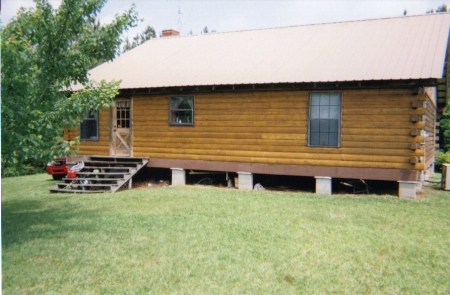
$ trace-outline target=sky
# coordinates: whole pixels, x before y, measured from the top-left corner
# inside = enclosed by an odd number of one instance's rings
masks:
[[[405,9],[408,15],[422,14],[441,5],[450,3],[444,0],[351,0],[220,0],[199,1],[195,0],[109,0],[102,10],[100,17],[101,23],[107,23],[111,21],[115,14],[123,12],[134,3],[142,21],[137,27],[130,30],[127,34],[130,38],[144,30],[149,25],[153,27],[158,35],[164,29],[173,29],[180,31],[181,35],[194,34],[200,34],[203,28],[207,27],[209,31],[224,32],[311,24],[375,18],[380,18],[402,16]],[[2,24],[8,23],[20,7],[34,7],[33,0],[1,0],[1,14]],[[57,8],[62,1],[51,0],[53,7]]]

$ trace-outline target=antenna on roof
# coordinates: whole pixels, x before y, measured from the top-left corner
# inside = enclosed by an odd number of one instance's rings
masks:
[[[182,22],[181,17],[182,19],[181,8],[181,0],[179,3],[178,18],[177,24],[178,30],[181,34],[182,28]]]

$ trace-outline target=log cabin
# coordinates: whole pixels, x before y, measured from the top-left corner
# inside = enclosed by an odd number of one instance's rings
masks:
[[[414,198],[423,181],[434,169],[436,134],[436,113],[445,107],[447,99],[447,67],[450,13],[422,15],[231,32],[184,36],[173,30],[163,31],[163,37],[151,40],[109,62],[100,65],[89,72],[90,80],[121,80],[120,93],[113,108],[86,117],[78,130],[66,131],[66,139],[80,138],[79,155],[148,158],[147,167],[172,168],[172,185],[184,185],[187,170],[237,172],[240,189],[253,189],[253,174],[301,176],[315,178],[317,193],[331,194],[332,178],[398,181],[399,197]]]

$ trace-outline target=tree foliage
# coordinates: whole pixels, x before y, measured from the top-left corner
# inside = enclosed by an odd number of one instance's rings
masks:
[[[442,137],[440,144],[440,148],[441,152],[437,157],[437,164],[448,163],[450,158],[450,109],[447,107],[443,114],[439,117],[440,125],[440,137]],[[426,11],[427,14],[432,13],[437,13],[448,12],[448,7],[445,3],[436,8],[436,10],[432,9]],[[447,83],[448,85],[450,73],[447,68]],[[447,96],[447,105],[450,104],[449,98]]]
[[[99,62],[112,60],[120,51],[120,35],[138,22],[137,13],[133,7],[119,15],[109,24],[101,25],[95,19],[107,0],[64,0],[58,9],[54,9],[47,0],[35,0],[36,6],[32,9],[21,9],[12,21],[3,28],[1,41],[2,51],[2,104],[1,108],[2,122],[2,147],[1,152],[2,175],[6,176],[30,173],[37,167],[42,168],[46,162],[54,157],[68,154],[75,142],[66,142],[63,138],[63,128],[79,126],[83,114],[111,106],[119,88],[119,81],[94,83],[88,80],[87,72],[91,66]],[[71,84],[83,84],[84,90],[71,94]]]
[[[439,120],[440,124],[441,134],[443,138],[440,148],[445,152],[446,152],[450,151],[450,111],[448,107],[447,107],[443,114],[441,115]]]
[[[440,119],[440,128],[442,131],[443,140],[442,141],[443,146],[441,147],[445,154],[438,159],[443,163],[449,163],[450,161],[450,111],[449,107],[450,103],[449,97],[447,97],[447,107]],[[444,4],[435,9],[437,13],[442,12],[448,12],[448,6]],[[447,65],[447,73],[446,77],[447,81],[447,88],[450,84],[450,71]],[[450,89],[447,89],[447,93],[450,93]]]
[[[448,8],[446,4],[444,4],[440,5],[440,6],[435,9],[437,10],[431,9],[425,12],[428,14],[430,13],[434,13],[437,12],[435,13],[447,12],[448,10]]]
[[[149,25],[148,25],[144,31],[140,34],[138,34],[134,37],[133,38],[133,42],[130,43],[128,37],[125,39],[123,48],[123,52],[125,52],[134,48],[138,46],[151,39],[156,37],[156,34],[154,28]]]

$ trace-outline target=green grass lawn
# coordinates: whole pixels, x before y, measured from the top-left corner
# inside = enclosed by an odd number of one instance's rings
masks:
[[[46,188],[55,186],[47,174],[2,179],[2,266],[3,294],[311,294],[450,294],[450,194],[430,188],[427,196],[415,201],[401,200],[393,196],[347,196],[343,195],[323,196],[298,192],[242,191],[214,187],[144,188],[110,194],[81,195],[61,194],[49,194]]]

